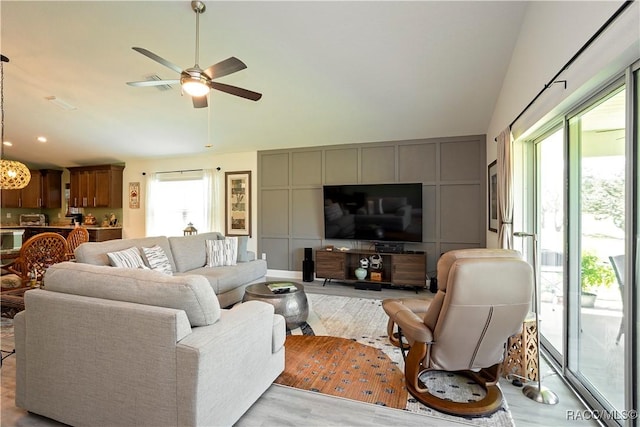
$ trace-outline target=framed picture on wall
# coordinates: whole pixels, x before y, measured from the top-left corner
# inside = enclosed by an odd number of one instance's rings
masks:
[[[129,182],[129,207],[132,209],[140,209],[140,182]]]
[[[498,222],[497,190],[497,161],[493,161],[488,167],[488,228],[490,231],[497,232]]]
[[[251,208],[250,204],[251,196],[251,171],[241,171],[237,172],[226,172],[225,175],[226,180],[225,185],[225,199],[226,203],[225,214],[225,235],[230,236],[247,236],[251,237]]]

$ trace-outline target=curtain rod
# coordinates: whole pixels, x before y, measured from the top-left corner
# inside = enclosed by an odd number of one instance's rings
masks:
[[[179,173],[190,172],[203,171],[203,169],[193,169],[189,170],[182,170],[166,171],[156,172],[156,174],[173,173]]]
[[[517,121],[537,100],[549,87],[556,83],[564,83],[564,84],[566,90],[566,80],[556,80],[562,72],[568,69],[571,64],[599,37],[624,10],[632,4],[636,0],[626,0],[616,11],[593,35],[553,77],[533,99],[527,105],[509,125],[509,130]],[[493,140],[497,142],[497,137]]]

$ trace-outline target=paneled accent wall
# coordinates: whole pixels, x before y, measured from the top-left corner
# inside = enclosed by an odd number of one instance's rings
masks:
[[[423,186],[423,243],[406,243],[406,250],[422,250],[428,253],[428,273],[435,272],[437,260],[441,253],[455,248],[485,247],[487,220],[485,135],[369,143],[262,151],[258,152],[258,253],[267,253],[268,268],[278,270],[301,271],[304,247],[310,247],[316,250],[329,244],[339,247],[365,249],[371,246],[370,242],[347,240],[324,240],[324,235],[322,186],[334,184],[404,183],[420,182]]]

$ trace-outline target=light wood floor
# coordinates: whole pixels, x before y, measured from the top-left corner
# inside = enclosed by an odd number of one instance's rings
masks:
[[[515,387],[509,382],[503,379],[500,384],[517,426],[558,426],[599,425],[594,421],[590,421],[568,419],[570,414],[585,410],[585,406],[581,402],[565,383],[550,367],[545,361],[541,359],[543,379],[543,385],[555,392],[559,398],[559,403],[555,405],[547,405],[538,403],[524,396],[521,387]],[[418,294],[412,289],[383,288],[381,291],[357,290],[351,285],[347,285],[336,282],[329,282],[325,287],[322,280],[317,280],[313,282],[303,282],[306,292],[313,293],[354,297],[378,299],[393,298],[432,298],[433,294],[427,290],[421,290]],[[364,415],[354,409],[354,413],[340,411],[340,415],[344,417],[343,421],[336,424],[349,425],[411,425],[410,414],[405,411],[400,411],[401,419],[395,423],[388,423],[382,424],[371,418],[359,418]],[[292,424],[299,425],[303,422],[304,418],[300,418]],[[305,414],[297,414],[303,417]]]
[[[238,422],[236,426],[430,426],[442,426],[471,425],[463,421],[456,423],[399,410],[326,396],[320,394],[273,385],[264,394]],[[557,393],[561,403],[551,406],[537,403],[525,397],[521,390],[504,381],[501,385],[517,426],[560,426],[597,425],[591,421],[572,421],[567,419],[567,411],[583,411],[584,407],[579,401],[556,375],[550,374],[550,368],[544,364],[542,371],[546,376],[542,383]],[[11,375],[15,372],[15,357],[9,356],[2,369],[1,418],[1,426],[11,426],[32,427],[61,425],[54,421],[28,413],[15,407],[15,377]],[[413,290],[385,289],[378,291],[356,290],[351,286],[335,283],[330,283],[323,287],[321,281],[304,283],[307,292],[375,299],[414,297],[431,298],[432,294],[428,290],[422,291],[417,295]]]

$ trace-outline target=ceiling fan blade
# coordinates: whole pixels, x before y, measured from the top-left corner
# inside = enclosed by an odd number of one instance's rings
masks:
[[[175,79],[171,80],[149,80],[143,81],[127,82],[127,84],[131,86],[142,87],[153,86],[168,85],[179,84],[181,80]]]
[[[146,49],[138,47],[132,47],[132,49],[163,65],[177,72],[178,73],[182,73],[183,69],[176,65],[153,53]]]
[[[212,88],[234,95],[254,101],[258,101],[262,96],[262,94],[245,89],[221,83],[215,82],[211,82],[210,84]]]
[[[205,108],[208,106],[206,94],[205,96],[197,97],[193,96],[192,99],[193,104],[194,108]]]
[[[211,66],[205,70],[205,73],[212,79],[224,76],[241,70],[248,67],[240,60],[235,57],[231,57],[227,59],[217,63]]]

